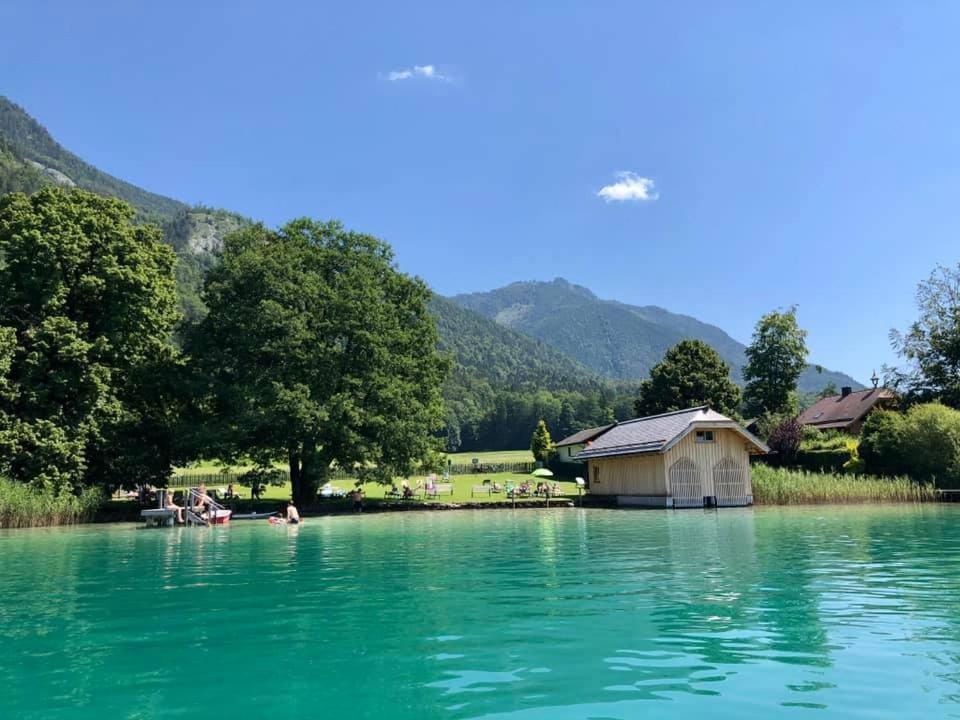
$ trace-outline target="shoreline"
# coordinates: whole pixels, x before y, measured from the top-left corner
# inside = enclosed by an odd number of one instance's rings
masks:
[[[580,499],[566,497],[553,500],[548,504],[543,500],[520,500],[515,503],[510,501],[409,503],[373,501],[366,504],[362,512],[354,512],[352,505],[340,504],[330,507],[316,506],[300,513],[305,519],[331,517],[375,515],[410,512],[452,512],[468,510],[496,511],[513,510],[594,509],[641,511],[664,511],[672,508],[653,508],[634,506],[618,506],[612,497],[603,496],[595,497],[584,496]],[[739,508],[692,508],[680,510],[710,510],[720,512],[732,510],[755,509],[811,508],[924,505],[960,504],[940,499],[927,500],[875,500],[836,502],[779,503],[757,503]],[[114,506],[104,508],[91,519],[81,522],[50,525],[36,525],[0,528],[6,530],[111,524],[118,523],[142,523],[139,506],[118,508]],[[274,503],[264,502],[256,509],[261,512],[270,512]]]

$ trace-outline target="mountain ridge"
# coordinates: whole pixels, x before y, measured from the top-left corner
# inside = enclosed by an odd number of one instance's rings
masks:
[[[552,282],[520,281],[487,292],[459,294],[448,299],[439,297],[431,305],[438,318],[442,346],[454,353],[463,385],[479,388],[477,377],[490,386],[531,393],[538,386],[554,390],[575,388],[589,393],[609,391],[601,388],[605,380],[631,384],[645,377],[669,346],[686,337],[699,337],[714,346],[731,365],[738,380],[743,363],[743,346],[718,327],[658,306],[637,306],[600,298],[589,289],[559,277]],[[0,194],[13,191],[31,192],[50,183],[79,187],[126,200],[137,209],[137,220],[159,224],[167,241],[178,254],[177,276],[182,308],[190,320],[205,312],[200,297],[204,274],[226,234],[253,221],[229,210],[190,205],[143,189],[103,172],[60,145],[42,125],[12,100],[0,95]],[[846,375],[829,371],[810,379],[808,370],[803,390],[814,391],[829,381],[862,387]],[[477,314],[475,319],[458,312],[455,307]],[[494,326],[483,324],[480,319],[493,321]]]
[[[700,339],[711,345],[730,366],[732,377],[741,385],[746,346],[715,325],[655,305],[637,306],[615,300],[603,300],[589,289],[562,278],[549,281],[518,281],[490,291],[453,295],[451,300],[506,326],[537,338],[566,353],[602,376],[616,380],[638,381],[645,378],[669,348],[684,339]],[[808,365],[797,384],[801,392],[816,393],[829,383],[861,388],[862,384],[844,373]]]

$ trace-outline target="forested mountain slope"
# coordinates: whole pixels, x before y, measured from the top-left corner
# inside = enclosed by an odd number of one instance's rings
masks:
[[[448,448],[466,450],[526,447],[535,423],[543,417],[556,438],[589,426],[632,417],[637,383],[673,344],[686,337],[699,337],[714,346],[733,368],[737,380],[743,363],[743,346],[714,326],[654,306],[638,307],[599,299],[588,290],[558,279],[552,283],[522,282],[489,292],[434,299],[430,308],[437,318],[441,348],[451,354],[453,370],[444,390],[447,411],[446,432]],[[196,319],[205,312],[199,295],[204,276],[224,235],[252,221],[234,212],[188,204],[144,190],[101,171],[59,145],[44,127],[13,102],[0,96],[0,192],[32,192],[50,183],[75,186],[124,199],[136,207],[139,220],[161,225],[165,239],[179,255],[177,274],[181,305],[188,319]],[[808,370],[801,382],[801,389],[813,392],[828,383],[858,385],[843,374]]]
[[[719,328],[688,316],[677,314],[656,306],[634,306],[614,301],[600,299],[587,289],[559,278],[551,282],[518,282],[487,292],[457,295],[452,300],[503,325],[535,337],[568,354],[599,374],[613,379],[639,380],[644,378],[670,347],[687,338],[701,339],[711,345],[731,367],[733,378],[739,382],[745,361],[744,346]],[[831,382],[838,386],[850,385],[856,388],[863,386],[845,374],[809,366],[800,379],[799,388],[802,392],[815,393]]]
[[[636,386],[604,379],[549,345],[500,325],[443,297],[435,296],[431,303],[431,310],[437,320],[441,349],[452,355],[453,367],[444,394],[447,411],[447,439],[449,449],[518,448],[528,445],[533,427],[540,418],[547,419],[548,425],[558,438],[582,428],[632,416]]]
[[[209,256],[219,245],[225,235],[250,221],[241,215],[226,210],[191,206],[171,198],[150,192],[107,174],[86,162],[56,142],[47,130],[21,107],[0,95],[0,194],[17,191],[30,193],[47,184],[53,183],[69,187],[77,187],[125,200],[136,208],[138,220],[158,224],[163,230],[165,240],[177,251],[180,261],[178,276],[183,308],[190,318],[203,311],[198,297],[202,273],[210,260]]]

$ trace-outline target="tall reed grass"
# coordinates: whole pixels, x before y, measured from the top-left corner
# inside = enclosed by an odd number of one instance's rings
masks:
[[[70,524],[91,521],[105,499],[101,490],[97,488],[87,488],[78,496],[68,493],[56,493],[50,490],[38,490],[28,485],[0,478],[0,528],[20,528]]]
[[[890,502],[922,502],[935,501],[937,497],[933,484],[919,484],[905,477],[883,478],[776,468],[761,464],[752,465],[753,496],[755,504],[778,505],[843,503]]]

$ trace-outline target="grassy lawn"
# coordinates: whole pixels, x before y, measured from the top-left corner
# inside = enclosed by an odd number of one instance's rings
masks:
[[[532,462],[534,458],[529,448],[524,450],[489,451],[450,453],[445,456],[455,464],[471,464],[473,458],[477,458],[480,463]]]
[[[534,458],[530,450],[485,451],[444,454],[445,456],[455,464],[471,464],[473,459],[477,458],[479,463],[489,464],[494,463],[525,462],[533,462]],[[203,460],[182,468],[175,468],[176,472],[215,474],[221,472],[225,467],[221,461],[213,460]],[[241,472],[251,469],[252,465],[240,464],[226,467],[230,472]],[[280,463],[275,466],[280,469],[287,469],[286,464]]]
[[[508,473],[476,473],[476,474],[452,476],[453,494],[442,494],[436,500],[440,502],[479,502],[504,501],[508,499],[504,492],[472,496],[473,485],[480,485],[487,479],[504,487],[509,480],[518,485],[525,480],[531,481],[533,489],[540,479],[527,475]],[[260,497],[264,500],[274,500],[278,502],[290,498],[290,488],[289,483],[279,486],[268,486]],[[364,486],[365,495],[368,500],[384,500],[385,494],[389,488],[375,483],[369,483]],[[570,481],[556,480],[562,492],[565,496],[576,497],[577,493],[575,483]],[[349,492],[354,486],[353,481],[347,480],[333,481],[334,486]],[[248,488],[236,487],[242,498],[250,498],[250,492]],[[415,488],[418,482],[424,482],[425,478],[411,478],[410,485]],[[432,502],[433,498],[428,501],[419,496],[415,502]],[[390,503],[399,500],[389,499]],[[552,484],[556,481],[547,479]]]

